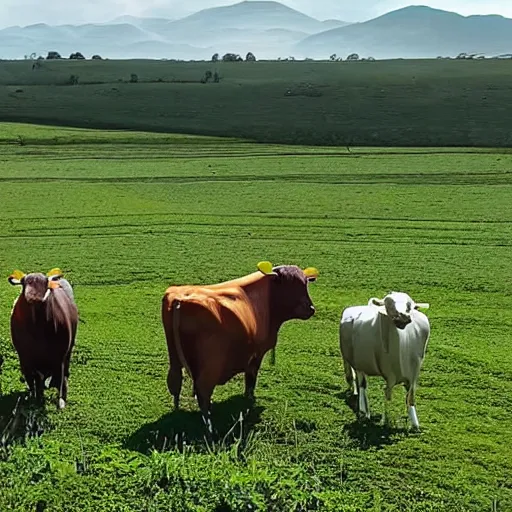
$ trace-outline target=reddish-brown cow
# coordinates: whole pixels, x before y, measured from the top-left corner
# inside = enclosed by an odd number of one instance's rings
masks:
[[[19,356],[21,370],[29,387],[32,396],[40,402],[43,398],[45,380],[51,377],[50,386],[57,388],[59,394],[58,409],[64,408],[67,395],[70,359],[75,340],[78,320],[78,312],[75,304],[71,287],[67,281],[62,279],[62,272],[55,268],[46,275],[39,273],[26,274],[16,270],[8,279],[12,285],[22,285],[22,291],[14,304],[11,316],[11,333],[13,344]]]
[[[162,318],[166,337],[170,363],[167,381],[169,391],[173,395],[175,408],[179,408],[179,400],[182,384],[182,368],[185,367],[193,382],[195,394],[206,424],[211,432],[210,410],[212,394],[216,386],[224,384],[238,373],[245,373],[245,395],[253,399],[258,372],[264,355],[275,348],[279,329],[284,322],[293,319],[309,319],[316,311],[308,292],[308,282],[317,279],[318,271],[312,267],[302,271],[299,267],[290,265],[274,267],[268,262],[261,262],[258,266],[259,271],[231,281],[205,286],[172,286],[167,289],[162,302]]]

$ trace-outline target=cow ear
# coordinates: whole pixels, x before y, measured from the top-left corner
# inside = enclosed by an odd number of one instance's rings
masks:
[[[368,303],[368,305],[376,307],[379,313],[385,316],[387,316],[387,312],[385,307],[384,305],[384,301],[376,298],[371,298]]]
[[[308,267],[303,271],[309,282],[314,282],[318,278],[319,272],[316,268],[312,267]]]
[[[63,277],[63,272],[58,268],[53,268],[47,273],[47,277],[48,277],[50,281],[59,279],[59,278]]]
[[[277,275],[275,271],[273,270],[273,266],[271,262],[267,261],[263,261],[258,263],[257,267],[259,271],[266,275]]]
[[[12,274],[9,276],[8,280],[11,285],[21,285],[23,279],[25,275],[26,274],[19,270],[14,270]]]
[[[429,303],[416,303],[415,305],[415,309],[429,309]]]

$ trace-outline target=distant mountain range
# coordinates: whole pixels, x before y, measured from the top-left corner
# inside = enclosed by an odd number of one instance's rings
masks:
[[[438,56],[456,56],[460,53],[492,55],[512,53],[512,20],[501,16],[493,15],[465,17],[455,13],[422,6],[411,6],[397,10],[363,23],[358,23],[312,35],[299,42],[296,47],[296,52],[307,54],[314,58],[323,57],[331,51],[343,55],[355,52],[362,55],[378,58],[432,58]]]
[[[131,16],[121,16],[107,23],[95,24],[50,26],[46,24],[10,27],[0,30],[0,59],[18,59],[33,53],[45,56],[50,51],[58,51],[64,58],[78,51],[89,57],[94,54],[113,59],[142,58],[159,58],[193,60],[211,59],[212,54],[236,53],[243,56],[250,51],[260,59],[272,59],[291,56],[327,59],[333,52],[343,57],[350,53],[379,58],[431,58],[440,55],[455,56],[461,52],[492,55],[512,52],[512,19],[496,16],[462,16],[455,13],[419,6],[412,6],[397,10],[363,23],[350,24],[339,20],[320,21],[274,1],[243,1],[227,6],[202,10],[183,19],[143,18]]]

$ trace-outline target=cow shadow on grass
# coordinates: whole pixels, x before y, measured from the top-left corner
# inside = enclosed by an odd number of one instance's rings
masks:
[[[229,447],[237,442],[243,450],[255,425],[261,421],[261,415],[264,409],[241,395],[237,395],[221,402],[213,402],[212,407],[212,421],[214,430],[213,439],[206,439],[207,431],[199,410],[190,411],[181,409],[169,412],[156,421],[144,425],[127,438],[124,444],[126,448],[146,454],[153,450],[163,451],[173,449],[183,450],[185,446],[191,446],[200,450],[217,446]]]
[[[353,422],[346,424],[343,428],[344,432],[353,443],[361,450],[367,450],[371,448],[380,448],[398,443],[400,441],[409,434],[408,429],[396,426],[389,422],[384,421],[383,415],[379,414],[371,415],[370,419],[357,417],[358,413],[358,398],[352,394],[351,390],[347,390],[339,396],[341,396],[349,408],[353,411],[356,416]]]
[[[49,423],[45,404],[36,403],[29,395],[27,391],[22,392],[15,392],[5,395],[0,396],[0,450],[5,449],[12,444],[26,441],[27,438],[40,436],[45,431],[49,429]]]

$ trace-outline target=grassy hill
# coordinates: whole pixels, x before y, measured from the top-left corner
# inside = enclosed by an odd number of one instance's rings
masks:
[[[1,120],[50,123],[74,126],[132,129],[243,137],[257,141],[338,145],[447,146],[510,146],[512,142],[510,123],[512,116],[511,92],[512,68],[509,61],[492,60],[472,61],[453,61],[439,60],[356,62],[266,62],[220,63],[202,62],[188,63],[133,60],[129,61],[45,61],[40,69],[32,70],[31,62],[0,62],[0,116]],[[200,80],[208,70],[220,73],[221,83],[201,84]],[[79,86],[66,86],[71,74],[79,77]],[[131,73],[138,76],[139,83],[129,83]]]
[[[24,387],[9,337],[9,314],[18,291],[5,280],[14,268],[43,271],[60,265],[73,285],[82,319],[71,364],[68,406],[63,412],[56,412],[54,391],[48,393],[47,411],[39,418],[43,436],[0,450],[0,510],[90,512],[152,511],[215,512],[350,511],[512,511],[512,456],[510,406],[512,391],[511,308],[512,154],[496,150],[410,149],[315,148],[252,144],[245,141],[161,134],[92,131],[0,124],[0,354],[6,359],[0,377],[0,435]],[[250,273],[262,258],[275,262],[317,266],[321,277],[309,288],[317,310],[311,320],[288,322],[280,332],[275,366],[264,360],[256,389],[257,403],[248,415],[240,376],[214,392],[213,421],[224,442],[209,451],[202,436],[203,428],[188,377],[184,381],[182,411],[175,414],[166,385],[168,363],[160,313],[161,296],[170,283],[211,283]],[[384,407],[383,381],[369,377],[370,422],[358,422],[347,397],[338,345],[338,324],[342,308],[382,295],[391,289],[406,290],[418,301],[428,302],[432,333],[416,396],[421,433],[409,432],[403,389],[395,388],[389,427],[382,423]],[[19,428],[10,430],[7,441],[24,432],[21,413]]]
[[[332,53],[347,55],[353,52],[378,58],[434,58],[438,56],[455,56],[462,52],[495,55],[512,52],[512,20],[501,16],[471,16],[465,17],[455,13],[422,6],[410,6],[386,14],[382,16],[363,23],[357,23],[310,36],[297,44],[296,51],[308,56],[322,58]]]

